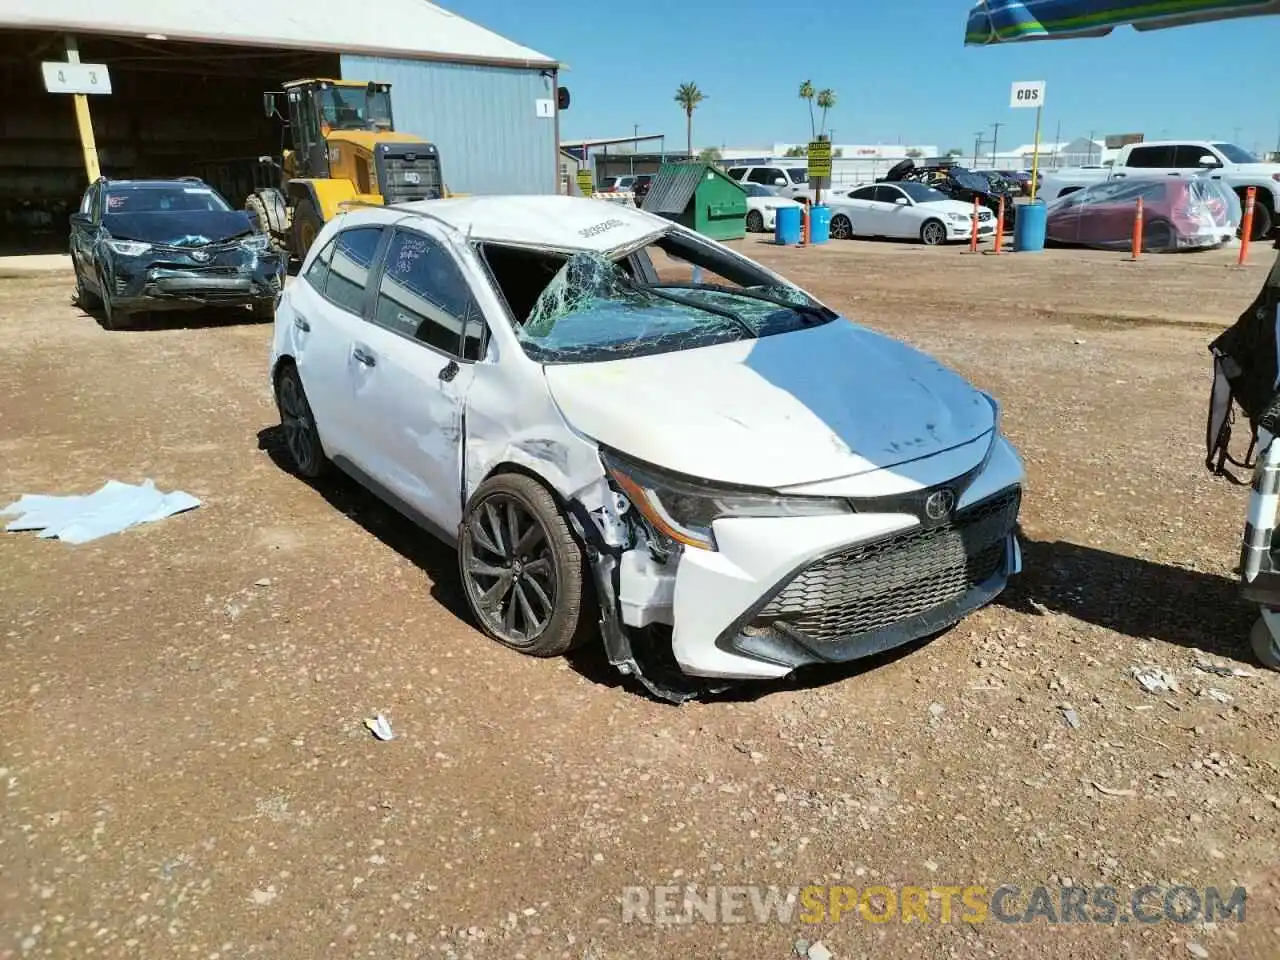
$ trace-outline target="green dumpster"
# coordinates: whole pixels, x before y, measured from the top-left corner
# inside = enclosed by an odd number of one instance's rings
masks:
[[[741,238],[746,236],[745,222],[747,210],[746,194],[741,186],[712,164],[697,162],[674,162],[662,164],[643,203],[643,209],[679,223],[709,238],[721,241]]]

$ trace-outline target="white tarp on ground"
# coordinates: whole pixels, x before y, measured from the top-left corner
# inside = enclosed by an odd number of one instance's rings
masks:
[[[0,3],[0,27],[193,41],[284,48],[535,66],[555,66],[555,60],[423,0],[378,0],[375,11],[363,16],[360,5],[346,0],[275,0],[269,4],[253,0],[203,0],[193,3],[168,0],[6,0]]]
[[[161,493],[150,479],[137,486],[109,480],[99,491],[86,495],[58,496],[27,494],[0,511],[0,516],[19,516],[5,527],[8,532],[38,530],[41,538],[57,538],[72,544],[84,543],[141,523],[152,522],[200,506],[200,500],[184,492]]]

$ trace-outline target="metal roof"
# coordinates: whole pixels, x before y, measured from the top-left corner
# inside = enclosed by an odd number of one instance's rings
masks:
[[[665,139],[665,134],[627,136],[615,138],[605,138],[570,140],[560,140],[562,148],[576,148],[614,145],[618,144]]]
[[[557,67],[556,61],[424,0],[379,0],[371,15],[361,16],[359,7],[348,0],[202,0],[195,2],[144,0],[5,0],[0,5],[0,27],[213,43],[534,67]]]

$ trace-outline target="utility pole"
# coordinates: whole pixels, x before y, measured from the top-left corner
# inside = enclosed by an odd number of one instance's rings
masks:
[[[996,167],[996,158],[999,128],[1007,124],[1004,122],[995,122],[990,125],[993,127],[992,148],[992,167]]]
[[[1059,120],[1056,127],[1054,151],[1054,156],[1053,169],[1057,171],[1061,152],[1061,121]]]
[[[1092,153],[1095,143],[1095,130],[1091,129],[1088,136],[1089,144],[1086,163],[1092,165]]]
[[[979,153],[983,139],[983,131],[979,131],[975,133],[975,140],[973,160],[973,164],[976,169],[977,166]]]
[[[633,135],[630,170],[630,173],[634,175],[635,171],[635,153],[638,148],[638,124],[633,124]]]
[[[1233,143],[1239,143],[1242,128],[1238,126],[1233,128]]]

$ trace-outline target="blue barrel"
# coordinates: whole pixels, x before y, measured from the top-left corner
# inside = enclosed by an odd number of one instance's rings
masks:
[[[782,245],[797,245],[801,239],[801,209],[797,207],[784,207],[776,210],[775,231],[775,243]]]
[[[1015,211],[1014,232],[1014,252],[1042,252],[1045,246],[1047,225],[1046,206],[1043,201],[1037,200],[1030,203],[1018,206]]]
[[[810,207],[810,244],[817,244],[829,242],[830,232],[831,212],[830,208],[824,205],[815,205]]]

